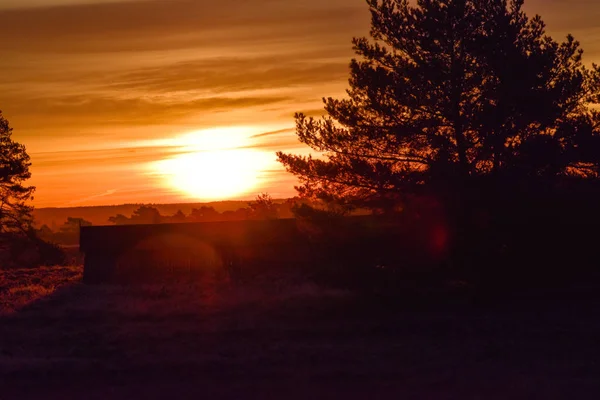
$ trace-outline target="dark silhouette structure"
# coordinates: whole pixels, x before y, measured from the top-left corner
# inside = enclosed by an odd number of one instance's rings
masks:
[[[251,221],[174,224],[133,225],[98,227],[81,227],[80,250],[85,253],[85,268],[84,279],[86,283],[101,283],[114,281],[137,282],[155,278],[164,279],[169,275],[181,278],[186,278],[204,274],[208,271],[226,270],[236,279],[235,268],[241,263],[245,264],[267,262],[266,256],[270,249],[276,249],[280,252],[290,254],[283,262],[292,262],[296,257],[292,255],[291,245],[301,247],[301,239],[293,220],[258,222]]]
[[[432,218],[430,224],[416,224],[405,221],[370,216],[327,219],[326,223],[316,223],[303,219],[277,219],[174,224],[105,226],[81,228],[80,249],[85,255],[84,279],[86,283],[137,282],[194,279],[208,274],[225,273],[234,281],[251,279],[264,273],[305,273],[315,278],[330,279],[337,284],[349,284],[351,279],[364,279],[378,267],[390,267],[401,264],[407,271],[412,267],[431,266],[444,257],[445,243],[439,237],[440,227]]]

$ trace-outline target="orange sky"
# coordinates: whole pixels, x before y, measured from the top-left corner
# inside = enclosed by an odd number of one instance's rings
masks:
[[[72,206],[142,202],[172,202],[213,200],[221,198],[252,198],[259,192],[268,192],[274,197],[292,197],[294,180],[275,161],[275,150],[307,151],[293,137],[293,113],[299,111],[320,116],[322,96],[342,96],[346,87],[352,37],[368,34],[369,13],[364,0],[19,0],[0,0],[0,108],[15,130],[14,138],[26,145],[34,163],[32,183],[37,186],[35,206]],[[542,15],[555,39],[572,32],[586,51],[586,62],[600,62],[600,2],[588,0],[528,0],[526,9]]]

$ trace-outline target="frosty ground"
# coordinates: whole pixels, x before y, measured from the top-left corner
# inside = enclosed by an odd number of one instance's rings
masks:
[[[80,283],[81,271],[78,267],[2,273],[0,283],[0,399],[124,398],[178,398],[293,399],[337,398],[516,399],[595,399],[600,397],[599,299],[594,289],[579,288],[568,293],[539,294],[500,300],[438,298],[428,302],[408,296],[378,297],[321,288],[307,282],[266,281],[259,284],[239,286],[217,286],[204,282],[147,286],[86,286]]]

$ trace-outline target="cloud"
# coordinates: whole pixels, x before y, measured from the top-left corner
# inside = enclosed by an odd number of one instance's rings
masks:
[[[319,61],[319,54],[299,54],[291,56],[233,57],[218,57],[186,62],[175,63],[170,65],[151,68],[141,68],[117,77],[108,88],[116,90],[136,90],[148,93],[165,93],[183,91],[205,90],[217,93],[228,93],[251,90],[282,88],[288,88],[300,86],[308,86],[325,82],[345,79],[348,73],[348,59]]]
[[[39,99],[34,102],[23,101],[11,104],[12,109],[32,117],[42,119],[48,116],[57,124],[64,127],[81,126],[100,126],[108,124],[112,126],[166,124],[193,115],[208,113],[224,112],[240,108],[250,108],[289,101],[290,97],[269,95],[252,97],[211,97],[186,100],[185,99],[173,100],[166,98],[105,98],[82,95]]]
[[[106,197],[111,196],[117,193],[117,189],[111,189],[102,193],[91,196],[76,200],[74,200],[68,203],[70,206],[85,203],[102,198]]]
[[[118,170],[125,168],[135,169],[131,166],[134,166],[155,161],[159,159],[183,153],[179,147],[169,146],[138,146],[134,147],[110,148],[82,151],[83,150],[71,151],[55,151],[43,153],[36,153],[32,154],[35,169],[55,169],[54,173],[61,171],[65,174],[78,174],[85,170],[98,170],[115,168]],[[106,160],[110,160],[110,165],[107,166]]]
[[[294,128],[285,128],[287,129],[282,129],[274,131],[266,132],[254,135],[250,138],[254,139],[267,137],[274,136],[278,136],[284,134],[288,134],[294,132]]]
[[[69,52],[87,50],[111,52],[148,48],[170,49],[183,46],[199,48],[220,45],[237,48],[244,45],[257,46],[293,38],[323,42],[353,30],[347,23],[358,18],[365,20],[365,6],[362,0],[336,0],[325,2],[310,0],[301,5],[296,2],[265,0],[223,0],[218,2],[197,0],[149,1],[82,4],[65,7],[16,9],[0,11],[0,17],[4,22],[0,28],[0,36],[12,39],[2,43],[2,47],[15,49],[23,45],[25,49],[56,50]],[[346,42],[351,38],[345,35]]]
[[[118,3],[127,1],[131,2],[136,1],[148,1],[146,0],[4,0],[0,5],[0,10],[37,8],[50,8],[70,6],[77,6],[93,4],[99,4]]]

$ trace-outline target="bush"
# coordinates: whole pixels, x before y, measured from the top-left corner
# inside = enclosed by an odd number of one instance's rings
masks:
[[[5,269],[28,268],[34,268],[42,266],[54,265],[61,266],[66,265],[67,259],[65,252],[60,246],[42,239],[32,230],[26,234],[16,233],[4,234],[0,239],[0,268]]]

